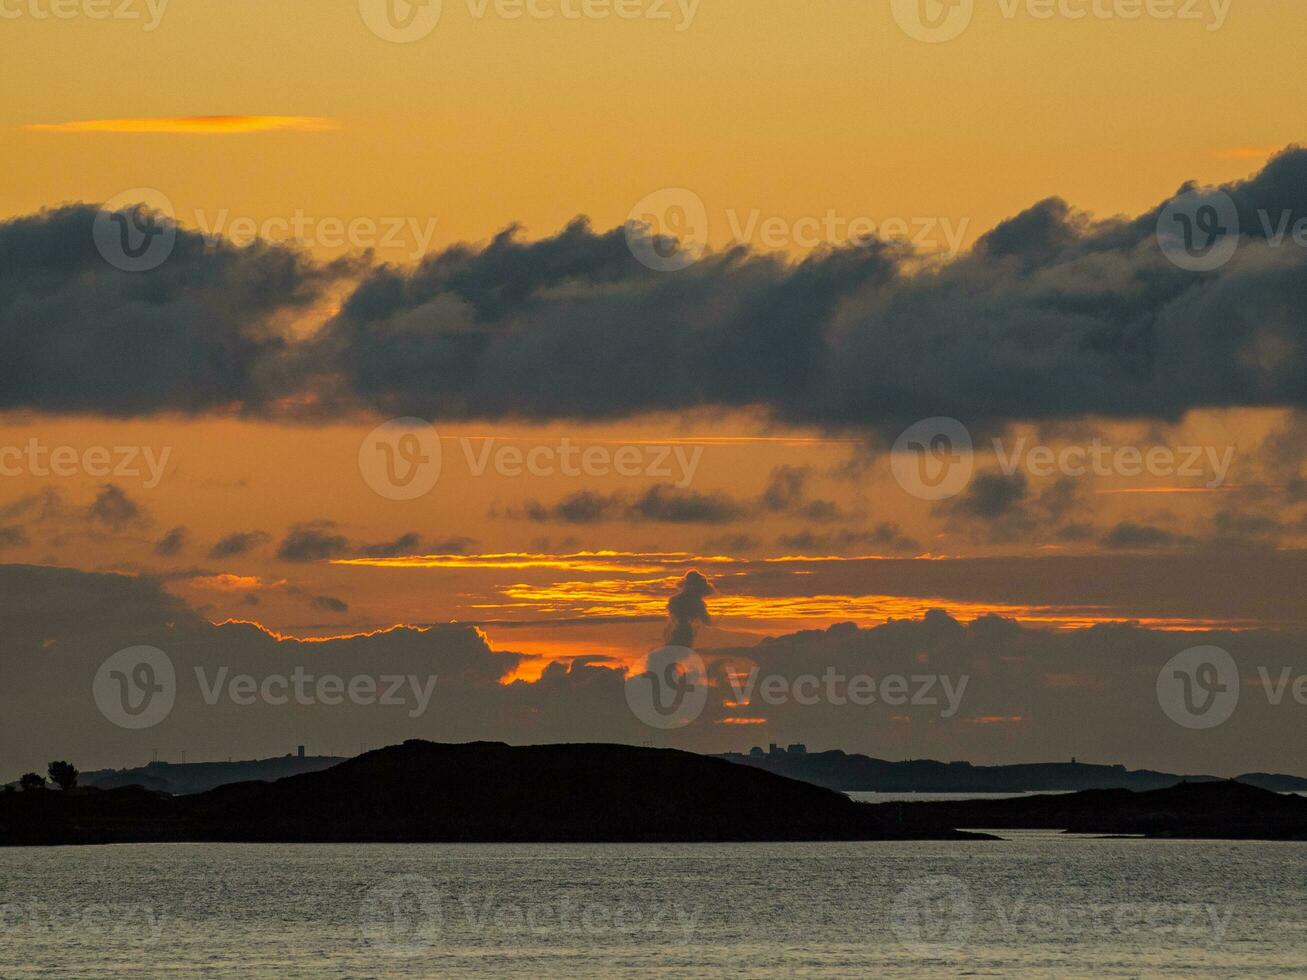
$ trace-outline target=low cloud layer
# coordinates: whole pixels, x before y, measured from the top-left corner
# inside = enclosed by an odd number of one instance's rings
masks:
[[[704,713],[684,729],[663,733],[645,726],[626,703],[624,667],[594,655],[550,664],[535,681],[510,680],[529,657],[491,649],[480,632],[468,626],[404,629],[316,642],[279,638],[250,623],[209,624],[150,579],[9,564],[0,568],[0,613],[8,629],[0,657],[0,770],[12,776],[64,757],[85,769],[142,764],[158,749],[164,758],[219,759],[281,755],[304,743],[312,753],[339,754],[411,737],[444,740],[498,739],[513,742],[601,741],[666,745],[703,751],[739,750],[760,742],[806,742],[811,749],[841,748],[893,759],[931,757],[989,763],[1070,759],[1193,772],[1307,771],[1307,753],[1299,736],[1306,707],[1293,694],[1307,632],[1165,632],[1129,625],[1057,630],[1035,629],[991,615],[964,624],[941,610],[865,630],[849,624],[775,637],[756,646],[704,651],[713,683]],[[1206,644],[1226,648],[1243,678],[1238,706],[1225,724],[1208,730],[1185,729],[1168,718],[1157,698],[1158,673],[1178,652]],[[97,671],[114,652],[143,644],[164,651],[177,674],[177,704],[158,725],[137,731],[115,725],[101,712],[92,693]],[[266,677],[292,675],[298,668],[312,676],[418,677],[397,704],[305,703],[260,693]],[[669,640],[686,640],[711,611],[710,583],[692,572],[668,606]],[[907,678],[907,703],[854,703],[837,681],[836,698],[826,696],[825,676],[870,679]],[[232,679],[249,674],[260,687],[251,698],[232,696]],[[936,677],[927,701],[913,702],[922,676]],[[328,595],[311,598],[327,614],[345,605]],[[657,623],[650,623],[650,648],[660,644]]]
[[[119,272],[97,255],[90,231],[96,208],[74,205],[0,224],[0,407],[142,415],[169,411],[336,415],[361,410],[436,418],[605,419],[671,409],[761,407],[779,421],[888,432],[908,420],[947,414],[974,426],[1085,415],[1174,419],[1195,408],[1237,406],[1303,406],[1307,401],[1307,250],[1293,241],[1293,225],[1307,215],[1307,150],[1293,148],[1275,157],[1259,175],[1224,188],[1235,202],[1243,236],[1235,258],[1213,272],[1190,272],[1168,261],[1155,235],[1162,206],[1131,219],[1093,220],[1057,198],[1043,201],[982,235],[972,253],[926,271],[900,247],[874,241],[820,251],[797,263],[733,248],[672,274],[650,271],[632,257],[623,228],[599,232],[580,219],[555,236],[529,242],[511,228],[483,246],[455,245],[410,268],[374,267],[361,276],[335,316],[309,337],[295,340],[278,326],[286,314],[311,304],[344,267],[324,267],[283,246],[218,246],[184,229],[168,262],[148,273]]]

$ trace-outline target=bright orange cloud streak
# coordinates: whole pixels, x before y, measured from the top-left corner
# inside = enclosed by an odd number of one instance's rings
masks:
[[[695,556],[685,552],[653,553],[598,551],[559,555],[512,553],[473,555],[421,555],[372,558],[333,559],[331,564],[391,568],[509,569],[547,569],[592,572],[607,572],[618,571],[647,574],[666,570],[670,566],[693,564],[730,564],[740,560],[725,556]]]
[[[340,128],[334,120],[320,117],[245,115],[216,115],[214,116],[134,118],[71,121],[47,124],[34,124],[23,127],[31,131],[67,133],[193,134],[204,135],[244,134],[273,131],[319,132]]]
[[[253,620],[230,618],[212,624],[218,627],[235,626],[246,626],[254,628],[279,642],[292,642],[309,644],[326,643],[385,635],[401,631],[409,631],[419,633],[430,632],[430,627],[402,624],[362,631],[317,637],[297,636],[275,630]]]
[[[1279,146],[1266,145],[1262,146],[1238,146],[1218,149],[1215,154],[1219,158],[1223,159],[1256,160],[1266,159],[1284,147]]]

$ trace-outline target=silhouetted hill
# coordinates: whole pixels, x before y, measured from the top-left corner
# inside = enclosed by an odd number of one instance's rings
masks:
[[[204,793],[175,797],[138,788],[0,793],[0,843],[45,844],[160,841],[395,842],[444,841],[693,841],[955,839],[967,836],[937,825],[925,831],[839,793],[723,761],[680,751],[598,744],[513,747],[498,743],[455,745],[413,741],[363,754],[324,771],[293,776],[272,783],[250,782],[224,786]]]
[[[287,755],[268,759],[226,762],[182,763],[154,762],[142,767],[118,770],[100,770],[83,773],[79,776],[79,785],[107,789],[136,785],[149,789],[179,795],[203,792],[227,784],[254,780],[271,781],[302,773],[320,771],[345,761],[342,757],[323,757]]]
[[[1282,794],[1234,781],[1180,783],[1164,789],[1139,792],[1120,789],[1092,790],[1068,794],[992,800],[887,803],[874,806],[920,827],[949,827],[1064,830],[1075,833],[1181,838],[1307,840],[1307,798]]]
[[[1119,788],[1140,791],[1165,788],[1180,782],[1217,782],[1221,777],[1206,775],[1184,775],[1145,770],[1129,770],[1119,765],[1096,765],[1073,762],[978,766],[965,762],[946,763],[928,760],[894,762],[836,750],[803,754],[753,755],[727,754],[720,758],[829,788],[849,792],[1001,793],[1070,791]],[[1259,773],[1237,777],[1240,782],[1280,792],[1307,791],[1307,778]]]

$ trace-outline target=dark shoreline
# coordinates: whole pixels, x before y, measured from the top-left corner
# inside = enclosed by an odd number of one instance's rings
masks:
[[[1038,829],[1080,834],[1194,840],[1307,840],[1307,800],[1232,781],[1185,782],[1155,790],[1112,789],[994,799],[863,803],[835,791],[720,759],[672,750],[596,744],[513,747],[499,743],[442,744],[412,741],[375,751],[328,768],[275,780],[229,784],[201,793],[176,796],[136,786],[112,789],[40,790],[0,794],[0,846],[153,843],[729,843],[849,841],[994,840],[992,835],[957,828]]]

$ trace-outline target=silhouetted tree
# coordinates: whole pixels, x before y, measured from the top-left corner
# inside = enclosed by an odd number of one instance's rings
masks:
[[[37,774],[29,772],[20,778],[20,786],[25,791],[30,791],[44,788],[46,782],[44,778]]]
[[[75,788],[79,772],[74,766],[65,761],[56,761],[49,764],[48,771],[50,779],[64,791],[69,791]]]

